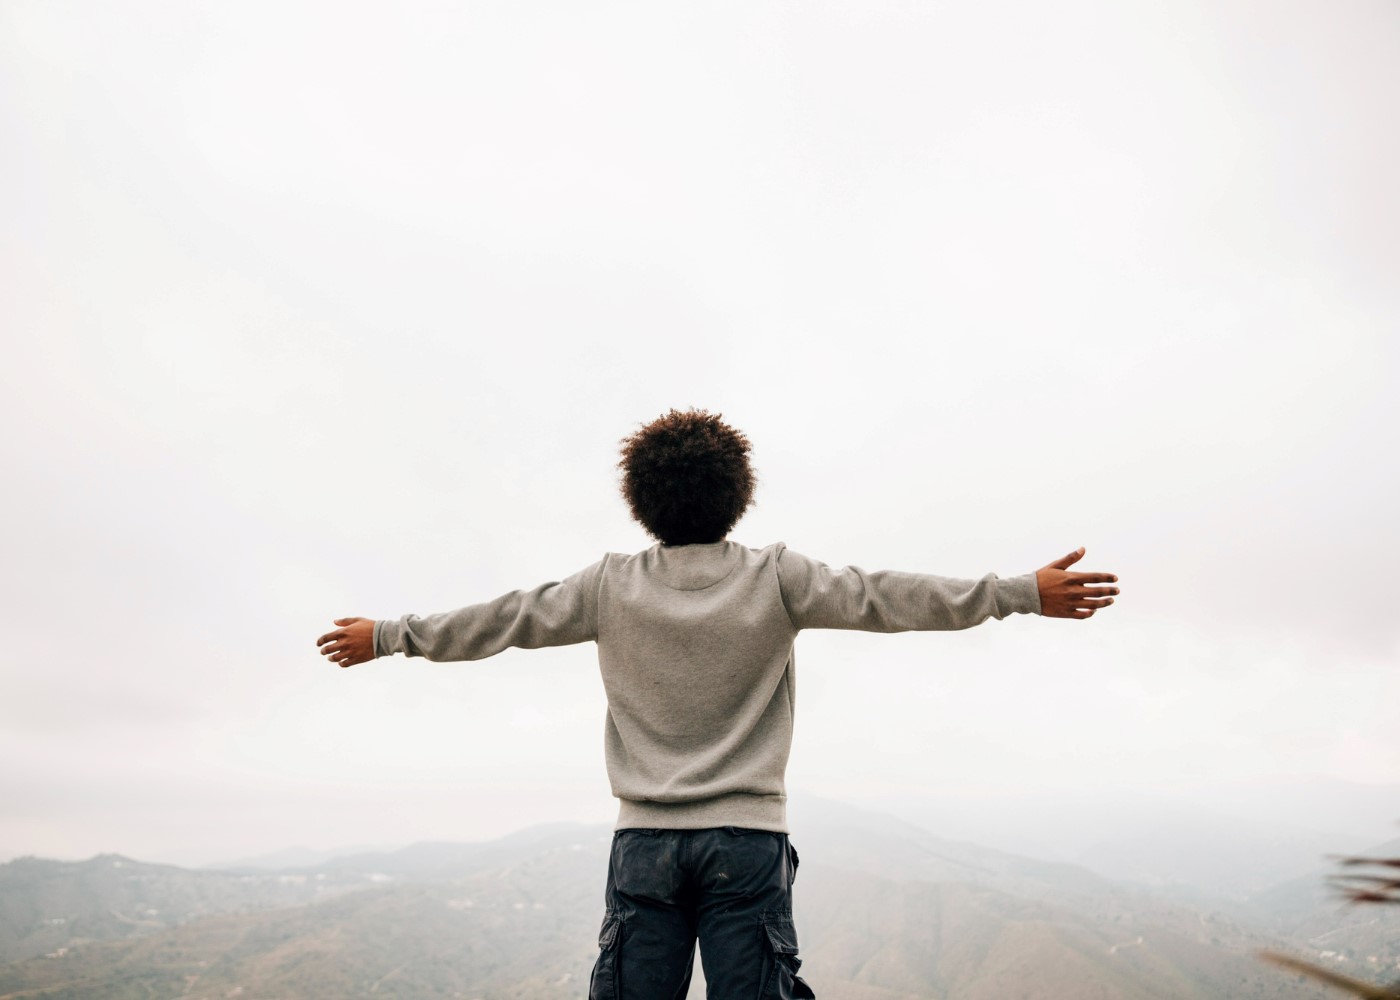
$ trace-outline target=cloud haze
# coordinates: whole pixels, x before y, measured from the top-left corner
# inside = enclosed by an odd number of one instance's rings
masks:
[[[616,494],[617,439],[671,406],[719,410],[754,439],[760,499],[731,537],[757,547],[778,539],[825,562],[966,576],[1025,573],[1083,544],[1086,568],[1117,571],[1125,593],[1112,611],[1084,624],[1023,618],[944,635],[805,634],[798,642],[801,704],[789,784],[836,796],[1171,787],[1309,773],[1379,783],[1399,776],[1395,528],[1400,245],[1399,15],[1392,4],[951,4],[471,5],[163,4],[18,3],[0,9],[5,364],[0,365],[7,652],[0,670],[0,853],[215,858],[286,846],[482,837],[548,818],[606,819],[612,810],[601,762],[603,699],[591,647],[508,653],[477,665],[388,660],[342,672],[320,661],[312,644],[334,616],[440,611],[565,576],[602,555],[649,545]]]

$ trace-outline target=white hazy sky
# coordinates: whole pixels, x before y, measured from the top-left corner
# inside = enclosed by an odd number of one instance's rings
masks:
[[[805,633],[798,641],[799,711],[789,785],[836,797],[1162,789],[1310,774],[1378,784],[1400,778],[1400,620],[1395,611],[1400,434],[1400,9],[1391,0],[738,3],[124,3],[9,0],[0,6],[0,284],[4,658],[0,660],[0,856],[123,853],[200,861],[283,846],[476,838],[548,819],[606,819],[614,812],[602,766],[603,697],[592,646],[507,654],[471,665],[393,659],[340,671],[313,648],[332,617],[441,611],[567,575],[601,556],[650,544],[617,497],[617,440],[671,406],[718,410],[754,440],[759,503],[731,537],[757,547],[778,539],[825,562],[966,576],[1024,573],[1085,544],[1084,568],[1118,572],[1123,598],[1088,623],[1022,617],[946,634]]]

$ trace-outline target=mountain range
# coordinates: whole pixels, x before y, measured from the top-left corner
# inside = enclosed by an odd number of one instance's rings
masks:
[[[274,869],[248,866],[199,871],[104,854],[81,863],[22,858],[0,866],[0,998],[377,998],[584,998],[596,947],[611,830],[604,826],[553,824],[478,843],[421,843],[397,850],[360,851]],[[802,859],[795,891],[795,915],[806,977],[820,996],[842,1000],[1007,1000],[1258,998],[1297,1000],[1330,996],[1322,987],[1257,960],[1262,948],[1287,952],[1378,983],[1400,976],[1400,915],[1382,907],[1344,907],[1326,892],[1322,870],[1251,895],[1214,898],[1200,888],[1190,897],[1097,874],[1080,865],[1046,861],[943,838],[890,815],[805,799],[793,807],[793,841]],[[704,996],[699,968],[690,996]]]

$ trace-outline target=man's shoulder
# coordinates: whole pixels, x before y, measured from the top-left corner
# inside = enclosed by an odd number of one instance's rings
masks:
[[[776,541],[761,547],[756,547],[737,542],[731,542],[745,557],[754,561],[760,561],[775,558],[786,548],[786,542]]]

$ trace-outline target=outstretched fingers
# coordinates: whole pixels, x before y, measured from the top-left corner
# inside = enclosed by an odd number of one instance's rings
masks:
[[[1111,598],[1120,594],[1120,587],[1106,584],[1116,583],[1117,577],[1110,574],[1094,574],[1091,579],[1068,579],[1065,583],[1065,592],[1076,602],[1095,599],[1109,599],[1106,603],[1112,603]]]
[[[1108,606],[1114,603],[1114,596],[1097,596],[1118,593],[1117,588],[1078,588],[1081,592],[1070,599],[1071,609],[1069,617],[1081,619],[1092,617],[1095,611]]]
[[[341,667],[347,667],[375,659],[373,632],[375,625],[374,620],[358,617],[347,617],[333,620],[338,627],[316,639],[320,653]]]
[[[1075,572],[1066,568],[1083,558],[1086,549],[1082,547],[1037,571],[1035,575],[1041,604],[1041,614],[1050,617],[1081,619],[1091,617],[1097,611],[1112,604],[1119,593],[1118,575],[1108,572]]]
[[[321,651],[328,659],[342,667],[350,666],[360,662],[366,662],[365,657],[342,643],[324,647]]]
[[[1068,572],[1065,577],[1071,582],[1080,584],[1099,583],[1115,583],[1119,580],[1116,575],[1109,573]]]
[[[324,646],[326,643],[345,638],[348,634],[342,629],[322,635],[317,639],[316,643],[318,647]]]

